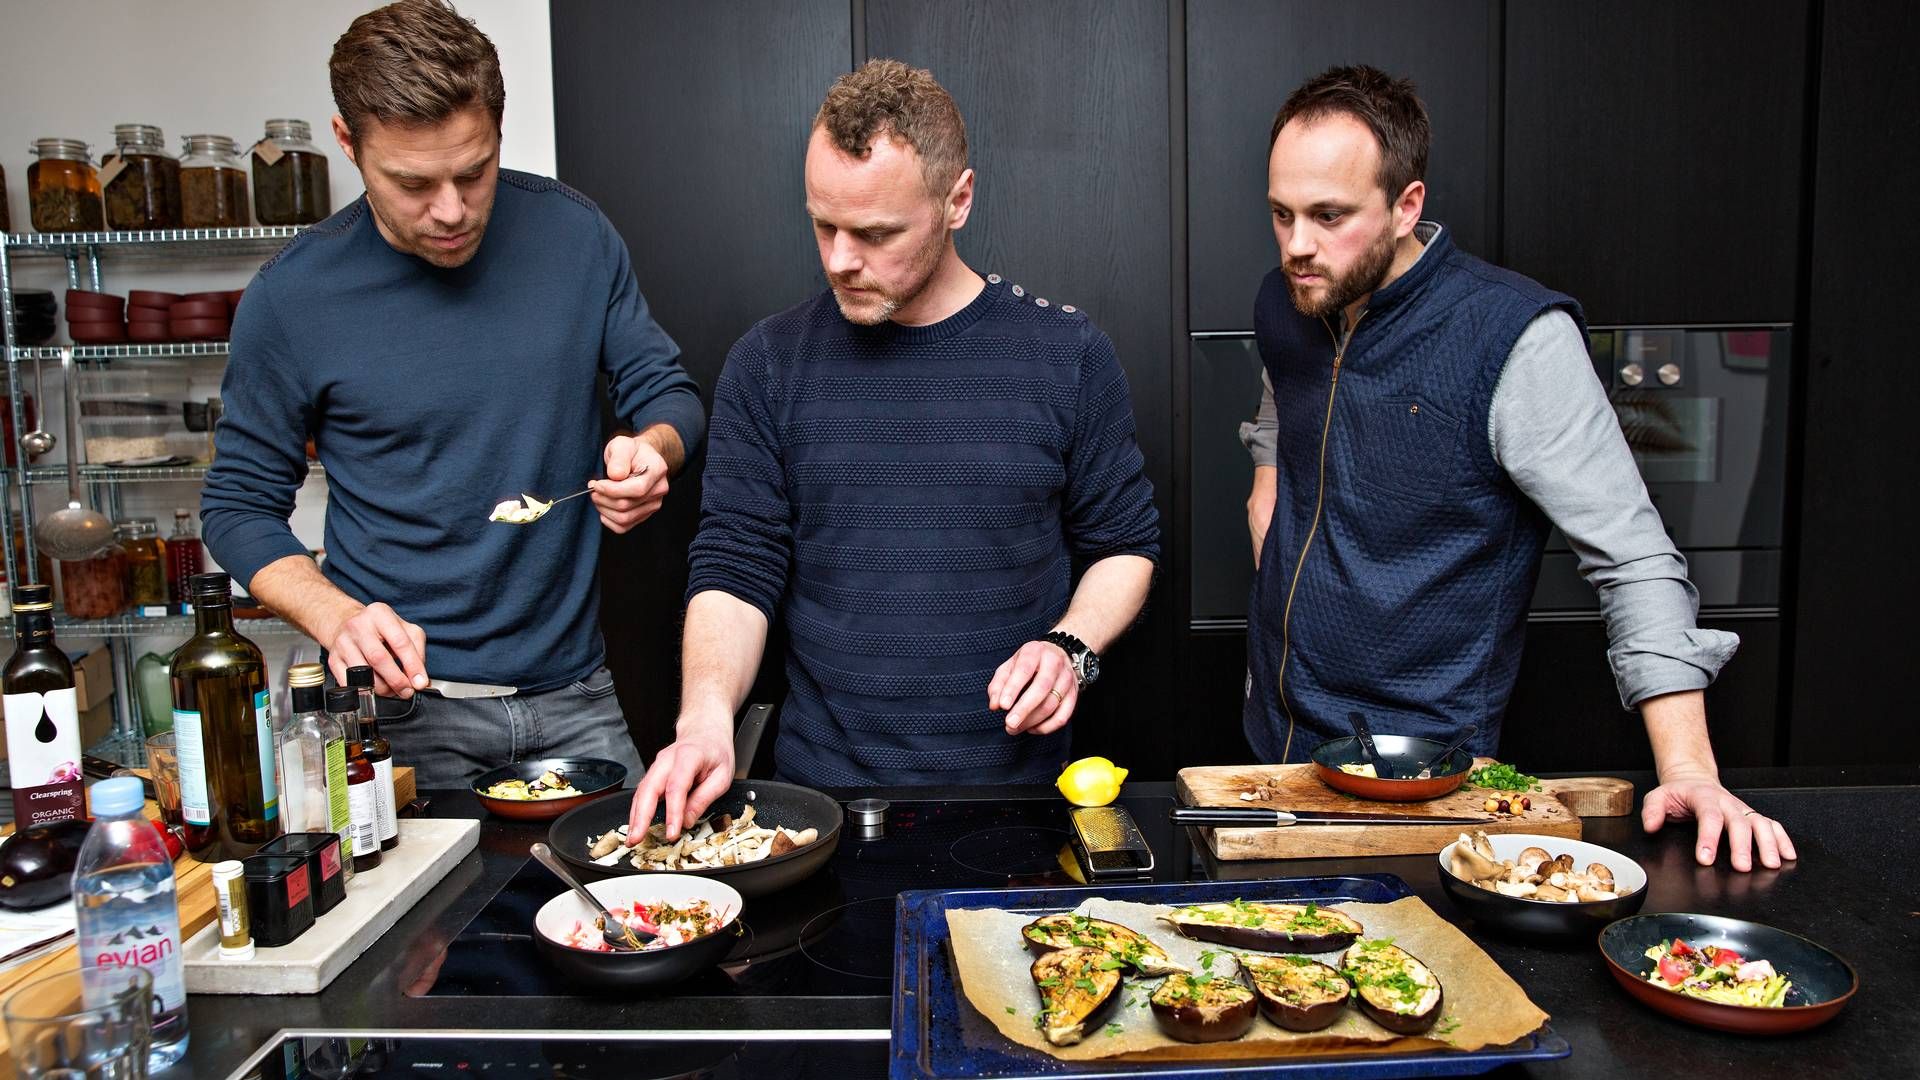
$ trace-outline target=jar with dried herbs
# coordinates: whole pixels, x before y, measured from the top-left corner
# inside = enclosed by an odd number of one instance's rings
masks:
[[[12,231],[8,202],[4,167],[0,167],[0,233],[7,233]]]
[[[291,119],[267,119],[263,138],[251,149],[255,214],[262,225],[278,226],[311,224],[326,218],[331,211],[327,158],[311,140],[311,127],[306,121]]]
[[[37,139],[32,149],[38,159],[28,166],[27,177],[31,221],[36,231],[48,233],[97,231],[104,228],[104,215],[99,178],[86,142],[57,138]]]
[[[78,561],[60,561],[60,568],[65,607],[71,617],[83,619],[102,619],[121,614],[128,607],[128,582],[126,554],[117,545],[90,559]]]
[[[180,163],[183,227],[191,228],[243,227],[250,224],[246,172],[240,162],[235,142],[227,136],[200,134],[185,136],[185,154]]]
[[[153,519],[129,519],[116,523],[116,536],[125,554],[131,603],[138,607],[157,605],[164,610],[170,600],[163,540],[159,537],[157,520]]]
[[[116,151],[101,162],[107,226],[115,230],[155,230],[179,228],[181,223],[180,162],[166,150],[162,130],[157,126],[138,124],[115,125]]]

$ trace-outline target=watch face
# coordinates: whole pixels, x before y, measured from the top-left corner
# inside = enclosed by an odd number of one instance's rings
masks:
[[[1100,664],[1098,656],[1090,651],[1082,654],[1080,665],[1083,684],[1090,684],[1096,681],[1100,672]]]

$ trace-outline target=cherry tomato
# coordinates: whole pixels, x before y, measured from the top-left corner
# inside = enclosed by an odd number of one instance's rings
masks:
[[[1693,973],[1693,967],[1683,960],[1670,955],[1660,958],[1658,965],[1658,972],[1661,978],[1671,985],[1678,985]]]

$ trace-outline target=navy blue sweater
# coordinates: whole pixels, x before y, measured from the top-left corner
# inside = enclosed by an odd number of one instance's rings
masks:
[[[476,256],[463,267],[447,271],[395,250],[378,234],[364,197],[301,235],[259,270],[238,310],[222,393],[225,412],[202,500],[206,545],[240,584],[280,557],[306,553],[286,524],[307,469],[303,443],[314,436],[328,481],[324,572],[335,585],[362,602],[384,601],[427,632],[427,669],[435,676],[547,689],[582,678],[602,662],[596,571],[602,531],[589,499],[570,500],[533,527],[489,523],[490,508],[525,491],[547,499],[579,490],[602,470],[603,437],[596,377],[604,375],[620,420],[637,430],[659,422],[672,425],[691,454],[704,436],[704,418],[695,384],[677,362],[678,348],[647,312],[620,236],[592,202],[553,179],[502,170],[490,223]]]
[[[1126,553],[1157,559],[1157,519],[1137,442],[1126,382],[1107,337],[1070,307],[1053,306],[994,281],[965,309],[931,327],[857,326],[842,318],[830,291],[757,325],[733,347],[717,386],[699,532],[691,549],[689,595],[719,589],[786,620],[790,693],[781,714],[776,754],[781,774],[819,785],[961,783],[1052,779],[1068,749],[1068,734],[1010,737],[985,696],[993,671],[1023,644],[1050,631],[1070,601],[1073,564]]]

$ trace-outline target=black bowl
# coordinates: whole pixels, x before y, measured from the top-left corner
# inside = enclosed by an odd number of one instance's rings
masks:
[[[819,835],[815,842],[785,854],[742,865],[713,868],[661,871],[636,869],[626,857],[611,865],[601,865],[588,856],[591,839],[627,822],[631,802],[623,799],[601,800],[569,811],[550,826],[549,846],[585,882],[619,876],[674,873],[711,877],[725,882],[750,899],[788,887],[812,875],[830,859],[838,845],[844,813],[839,803],[819,790],[765,780],[736,780],[728,791],[713,803],[708,813],[737,815],[745,809],[751,791],[758,821],[795,830],[816,829]],[[656,811],[655,820],[664,820],[664,807]]]
[[[1763,924],[1704,914],[1661,913],[1634,916],[1612,923],[1601,932],[1598,944],[1613,976],[1631,995],[1666,1015],[1707,1028],[1745,1034],[1781,1034],[1808,1029],[1832,1019],[1860,987],[1855,970],[1837,954],[1808,939]],[[1657,963],[1644,955],[1649,947],[1677,937],[1696,947],[1710,945],[1732,949],[1750,960],[1766,959],[1792,983],[1782,1007],[1729,1005],[1685,996],[1654,985],[1645,978]]]
[[[50,318],[57,312],[57,302],[52,292],[48,290],[32,289],[13,289],[12,294],[15,311],[23,313],[43,313]]]
[[[1400,802],[1430,800],[1457,790],[1466,781],[1475,758],[1466,749],[1456,749],[1443,761],[1433,760],[1430,779],[1422,780],[1397,778],[1414,776],[1424,764],[1447,747],[1443,742],[1408,736],[1375,734],[1373,740],[1377,760],[1390,766],[1396,778],[1359,776],[1341,771],[1339,765],[1364,763],[1359,739],[1351,736],[1327,741],[1314,749],[1311,758],[1322,781],[1332,788],[1367,799]]]
[[[1613,900],[1578,902],[1556,902],[1512,897],[1478,887],[1452,873],[1449,860],[1457,841],[1446,846],[1438,855],[1440,885],[1449,898],[1481,926],[1514,934],[1537,937],[1590,937],[1612,922],[1637,913],[1646,902],[1648,877],[1635,860],[1598,845],[1556,836],[1528,834],[1495,834],[1488,838],[1500,859],[1515,859],[1524,848],[1537,846],[1556,856],[1563,853],[1573,855],[1577,868],[1600,862],[1614,874],[1616,884],[1627,891]]]
[[[622,903],[657,899],[680,904],[695,896],[708,900],[726,919],[720,930],[679,945],[649,950],[605,952],[572,947],[556,937],[575,921],[589,921],[592,917],[584,901],[569,889],[554,897],[536,913],[533,936],[540,951],[567,980],[585,986],[620,989],[639,989],[666,985],[683,980],[722,961],[739,940],[743,902],[738,891],[724,883],[678,875],[659,874],[650,882],[615,880],[588,883],[588,888],[609,907]]]
[[[618,791],[625,780],[628,770],[622,765],[609,759],[589,758],[548,758],[509,764],[484,773],[473,782],[472,791],[485,808],[501,816],[519,820],[552,820],[600,796]],[[502,781],[517,779],[531,783],[548,770],[560,771],[581,794],[573,797],[547,800],[513,800],[493,798],[484,794],[485,789]]]

